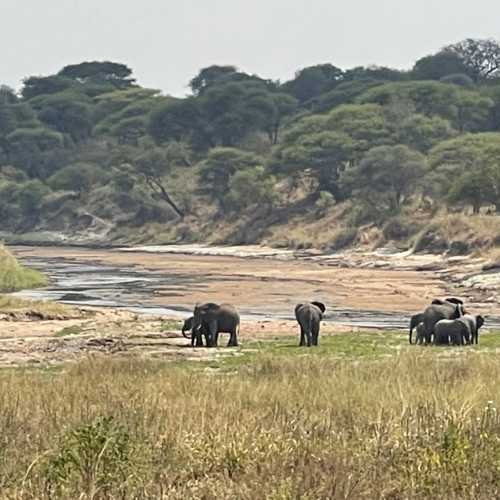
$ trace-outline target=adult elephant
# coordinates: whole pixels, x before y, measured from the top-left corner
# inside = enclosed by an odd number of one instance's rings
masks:
[[[205,304],[195,306],[193,314],[192,335],[196,335],[196,331],[201,327],[205,328],[208,332],[207,345],[216,347],[218,343],[218,337],[219,333],[230,333],[228,347],[234,346],[238,346],[237,334],[239,333],[240,319],[238,312],[232,305],[228,304],[205,303]]]
[[[458,318],[464,314],[463,305],[459,299],[455,299],[459,302],[453,301],[436,299],[423,311],[423,319],[425,334],[425,340],[427,344],[431,343],[435,325],[439,321],[445,319],[449,320]]]
[[[320,328],[320,323],[326,310],[326,306],[320,302],[310,302],[312,303],[298,304],[295,308],[295,316],[300,328],[300,339],[299,346],[307,345],[309,347],[312,345],[317,347]]]
[[[209,346],[209,337],[210,333],[206,325],[203,324],[195,330],[193,328],[194,316],[191,316],[184,321],[182,329],[182,335],[186,338],[191,340],[191,347],[203,347],[203,336],[205,337],[206,345]],[[189,331],[189,335],[185,334]]]
[[[413,315],[410,320],[409,341],[410,344],[412,344],[412,333],[415,328],[420,324],[423,322],[423,313],[419,313],[414,315]]]

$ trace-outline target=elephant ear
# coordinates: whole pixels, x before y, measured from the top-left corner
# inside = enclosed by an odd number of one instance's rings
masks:
[[[440,299],[433,299],[431,303],[433,305],[443,305],[444,303],[444,301]]]
[[[476,330],[479,330],[483,325],[485,321],[484,317],[480,315],[477,315],[476,318]]]
[[[296,305],[294,310],[296,318],[297,318],[298,311],[304,304],[302,303],[300,303]]]
[[[310,303],[312,304],[319,308],[323,314],[324,314],[326,310],[326,306],[322,303],[320,302],[314,301]]]
[[[456,304],[463,305],[463,301],[460,299],[453,297],[449,297],[451,298],[446,298],[445,301],[448,302]]]
[[[206,303],[199,307],[205,312],[213,311],[219,309],[219,304],[213,303]]]

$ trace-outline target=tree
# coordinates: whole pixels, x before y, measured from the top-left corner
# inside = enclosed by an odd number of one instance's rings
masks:
[[[262,83],[251,81],[243,81],[241,82],[233,82],[212,86],[206,90],[200,100],[203,121],[210,135],[212,143],[218,145],[226,147],[233,147],[239,144],[250,132],[271,129],[276,125],[276,117],[278,113],[278,108],[271,92]]]
[[[52,75],[47,77],[33,76],[26,78],[23,82],[23,87],[21,92],[24,99],[31,99],[38,96],[58,93],[73,88],[78,90],[80,87],[79,83],[74,81],[70,78],[58,75]]]
[[[467,74],[468,69],[460,56],[452,51],[443,50],[435,54],[423,57],[416,61],[411,73],[413,78],[417,80],[440,80],[443,78],[453,74]]]
[[[8,134],[5,139],[7,153],[9,160],[13,165],[22,169],[31,177],[37,177],[42,178],[53,170],[58,165],[54,163],[54,157],[64,146],[64,137],[59,133],[46,128],[39,127],[30,129],[19,128]]]
[[[457,132],[454,130],[449,121],[437,116],[429,117],[419,114],[412,114],[401,123],[397,130],[398,142],[399,142],[423,153],[427,152],[435,145],[456,135]]]
[[[189,141],[196,144],[213,145],[212,139],[209,134],[205,129],[206,125],[203,118],[199,101],[192,97],[184,99],[179,99],[171,100],[154,108],[150,114],[147,127],[147,131],[157,144],[159,145],[172,141]]]
[[[69,190],[77,192],[80,198],[84,193],[88,193],[93,185],[98,184],[104,184],[109,180],[109,176],[100,168],[96,165],[81,162],[62,168],[55,173],[47,180],[47,184],[54,190]]]
[[[332,90],[341,80],[343,74],[342,70],[330,64],[322,64],[304,68],[297,72],[294,79],[287,82],[283,85],[283,90],[289,93],[303,103],[314,97],[318,96],[323,93]]]
[[[495,77],[500,67],[500,43],[493,39],[478,39],[468,38],[455,44],[449,45],[442,50],[451,53],[459,57],[467,69],[466,73],[477,83],[488,78]]]
[[[184,217],[184,211],[177,205],[169,194],[167,188],[167,184],[165,178],[170,172],[175,163],[173,159],[169,154],[168,148],[160,148],[156,147],[142,153],[134,159],[135,172],[142,176],[147,185],[154,194],[157,195],[167,203],[180,218]]]
[[[375,207],[394,212],[399,212],[402,204],[409,196],[415,192],[416,184],[423,174],[426,166],[425,157],[421,154],[403,145],[382,146],[371,149],[357,166],[346,170],[341,181],[352,190],[354,195],[366,201]]]
[[[209,151],[206,159],[202,162],[200,170],[200,183],[203,192],[207,194],[218,202],[221,209],[225,211],[229,209],[227,204],[230,181],[233,175],[242,170],[252,169],[263,164],[263,159],[256,155],[236,148],[217,147]]]
[[[127,66],[123,64],[107,61],[93,61],[65,66],[57,75],[84,83],[108,83],[117,88],[126,88],[134,85],[135,79],[131,78],[132,70]]]
[[[344,71],[342,77],[342,82],[363,81],[377,81],[381,82],[386,81],[400,81],[409,80],[409,73],[395,69],[386,67],[374,66],[363,67],[361,66]]]
[[[92,129],[93,124],[92,120],[91,107],[86,97],[77,93],[65,92],[44,96],[40,96],[36,98],[34,105],[38,112],[39,119],[52,128],[62,133],[70,135],[75,142],[82,141],[89,137]]]
[[[239,170],[230,177],[225,203],[226,207],[233,208],[237,210],[243,210],[251,206],[272,206],[275,196],[273,188],[275,182],[275,178],[269,175],[263,166],[257,166]]]
[[[444,199],[449,195],[452,185],[468,171],[480,177],[483,168],[497,164],[500,157],[500,133],[477,133],[475,134],[464,134],[440,143],[429,151],[429,171],[425,178],[428,194],[438,198]]]
[[[473,209],[473,214],[479,214],[481,206],[488,204],[499,204],[499,181],[498,165],[495,170],[492,166],[488,167],[476,165],[474,169],[465,172],[453,182],[447,197],[448,203],[463,203],[472,205]]]
[[[273,172],[296,176],[306,173],[316,180],[316,192],[330,191],[338,201],[346,197],[346,192],[339,184],[339,176],[347,166],[356,164],[371,147],[393,143],[393,134],[388,124],[382,107],[374,104],[346,105],[337,107],[327,115],[312,115],[296,122],[283,136],[282,142],[274,152],[272,162]]]
[[[214,65],[204,68],[188,83],[194,95],[198,95],[222,78],[237,73],[237,67],[230,65],[223,66]]]

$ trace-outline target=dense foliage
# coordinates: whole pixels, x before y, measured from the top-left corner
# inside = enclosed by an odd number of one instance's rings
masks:
[[[189,82],[190,94],[184,98],[174,98],[137,85],[128,66],[112,62],[85,62],[64,67],[56,75],[27,77],[19,94],[4,86],[0,88],[0,230],[19,233],[43,229],[70,233],[83,232],[134,239],[135,228],[156,227],[144,239],[164,234],[164,241],[202,239],[217,232],[216,225],[258,220],[261,227],[286,223],[295,213],[323,218],[341,205],[348,209],[336,212],[354,226],[368,222],[383,222],[409,210],[426,212],[430,218],[441,207],[478,213],[484,208],[494,214],[499,207],[500,173],[500,44],[494,40],[467,39],[417,60],[411,70],[403,71],[382,67],[358,67],[344,70],[330,63],[300,69],[292,80],[282,83],[242,72],[233,66],[211,66],[203,69]],[[254,240],[263,237],[261,232],[235,239]]]

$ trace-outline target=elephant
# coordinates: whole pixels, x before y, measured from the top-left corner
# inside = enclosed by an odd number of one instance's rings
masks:
[[[318,345],[318,340],[320,328],[320,324],[326,310],[326,306],[320,302],[310,302],[312,303],[298,304],[295,308],[295,316],[300,328],[300,339],[299,346],[303,346],[307,344],[308,347]]]
[[[207,346],[213,347],[217,347],[219,333],[230,333],[228,347],[234,346],[238,346],[237,334],[239,333],[240,321],[240,317],[236,309],[231,304],[224,304],[206,303],[201,305],[196,305],[193,312],[192,335],[196,336],[196,332],[200,327],[206,330],[208,334],[207,341]]]
[[[430,344],[432,340],[432,336],[434,333],[434,327],[437,322],[444,319],[456,319],[464,314],[464,310],[463,305],[459,302],[446,300],[442,301],[437,299],[423,311],[423,321],[425,329],[425,340],[426,344]]]
[[[420,344],[424,343],[425,339],[425,327],[423,322],[420,322],[416,327],[416,338],[415,342],[416,344]]]
[[[439,345],[461,345],[469,343],[470,333],[467,325],[462,321],[462,317],[457,319],[442,319],[436,323],[434,329],[435,333],[434,340],[434,344]]]
[[[193,333],[193,325],[194,317],[192,316],[185,320],[182,329],[182,335],[186,338],[191,339],[191,347],[203,347],[203,337],[204,335],[207,347],[209,343],[209,336],[210,332],[205,324],[203,324]],[[191,331],[189,336],[184,332]]]
[[[444,299],[433,299],[431,303],[431,305],[442,305],[448,303],[463,305],[463,301],[460,299],[452,297]]]
[[[409,343],[412,344],[412,335],[413,329],[417,327],[419,324],[423,322],[423,313],[419,313],[412,316],[410,322],[409,339]],[[418,336],[418,331],[417,334]]]
[[[466,314],[459,318],[459,319],[466,327],[468,335],[470,339],[470,344],[478,344],[478,340],[479,330],[483,325],[485,320],[483,316],[479,315],[474,316],[469,314]]]

